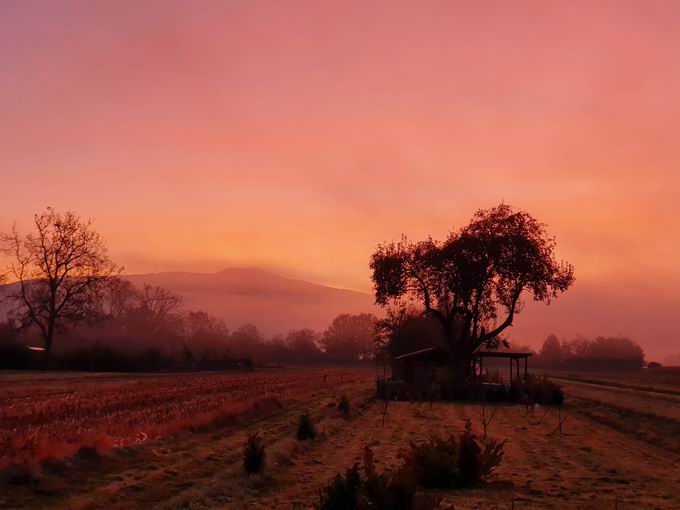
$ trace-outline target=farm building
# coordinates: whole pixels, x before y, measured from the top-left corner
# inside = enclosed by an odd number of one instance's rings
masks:
[[[446,371],[449,364],[449,354],[446,350],[434,347],[430,347],[395,357],[392,364],[392,376],[394,380],[402,381],[407,388],[418,393],[425,391],[433,387],[442,376],[442,372]]]
[[[384,388],[391,394],[403,394],[422,397],[429,397],[435,395],[440,385],[454,382],[455,376],[451,361],[451,354],[445,349],[438,347],[430,347],[393,357],[391,360],[383,358],[382,377],[378,374]],[[484,380],[489,373],[491,368],[498,372],[497,378],[499,382],[511,384],[514,380],[526,378],[528,371],[528,358],[533,354],[529,352],[499,351],[477,351],[473,357],[472,380],[468,381],[472,386],[478,382],[484,384]],[[391,376],[387,377],[387,366],[388,362],[391,368]],[[505,380],[506,368],[508,378]]]

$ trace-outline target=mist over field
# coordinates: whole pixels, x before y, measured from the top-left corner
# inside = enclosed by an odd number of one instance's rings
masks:
[[[205,311],[224,320],[227,326],[232,330],[246,323],[256,324],[266,335],[286,334],[289,330],[307,327],[321,332],[339,313],[382,313],[371,294],[325,286],[298,279],[286,278],[270,272],[253,268],[230,268],[217,273],[171,272],[124,276],[138,287],[148,284],[165,287],[183,297],[185,308]],[[654,296],[641,300],[640,296],[653,294],[649,287],[630,285],[611,286],[606,289],[578,282],[570,292],[549,306],[527,300],[526,308],[509,332],[509,338],[518,345],[528,345],[537,350],[548,335],[553,334],[563,338],[591,337],[613,335],[629,336],[641,344],[648,360],[656,360],[671,365],[680,365],[680,346],[675,340],[680,337],[680,326],[670,319],[678,305],[675,296]],[[0,303],[0,313],[7,312],[9,305]]]

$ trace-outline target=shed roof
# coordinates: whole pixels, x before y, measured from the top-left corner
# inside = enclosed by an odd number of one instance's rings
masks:
[[[430,347],[405,354],[397,356],[393,359],[397,360],[401,360],[425,355],[432,353],[444,353],[448,352],[439,347]]]
[[[479,357],[484,357],[507,358],[526,358],[530,357],[534,353],[528,352],[523,352],[501,351],[479,351],[474,354]]]

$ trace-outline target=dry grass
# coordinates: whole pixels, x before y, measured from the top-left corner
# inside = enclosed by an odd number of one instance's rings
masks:
[[[135,445],[187,430],[199,431],[236,422],[238,416],[248,412],[255,402],[270,399],[286,399],[305,398],[316,389],[335,386],[352,379],[370,380],[371,370],[328,369],[324,370],[285,370],[245,373],[179,374],[160,376],[118,376],[86,377],[81,380],[74,379],[73,375],[38,377],[37,381],[20,374],[14,379],[7,375],[0,394],[0,468],[16,463],[38,464],[45,458],[63,458],[71,455],[84,445],[103,451],[116,447]]]
[[[14,486],[5,498],[5,506],[68,508],[220,508],[287,509],[310,508],[318,501],[318,488],[356,462],[361,464],[367,444],[375,453],[378,471],[400,464],[399,452],[410,441],[425,440],[432,432],[444,436],[461,432],[467,419],[471,419],[478,437],[483,434],[478,404],[394,402],[390,405],[383,424],[383,404],[372,400],[373,384],[353,375],[354,382],[313,390],[300,400],[284,401],[283,407],[269,414],[251,415],[248,420],[141,444],[128,450],[119,449],[84,467],[55,465],[55,472],[42,474],[34,485]],[[564,412],[569,416],[562,435],[556,434],[557,412],[552,409],[539,424],[539,415],[527,415],[524,406],[494,405],[495,417],[488,427],[489,438],[507,440],[503,462],[488,483],[481,488],[438,491],[445,507],[452,505],[457,509],[478,508],[552,509],[651,508],[664,509],[677,508],[677,485],[680,481],[680,457],[672,444],[662,442],[677,433],[677,422],[631,408],[618,408],[604,400],[621,401],[621,389],[609,386],[581,387],[579,391],[590,391],[597,399],[571,398],[566,384],[567,401]],[[270,461],[264,474],[246,478],[242,469],[242,446],[248,434],[256,430],[261,431]],[[297,417],[308,410],[319,432],[314,441],[296,442]],[[332,405],[344,391],[352,401],[352,413],[347,419]],[[632,408],[638,400],[625,398]],[[652,397],[644,393],[645,406]],[[669,404],[660,400],[658,407]]]
[[[595,372],[582,372],[547,370],[542,371],[554,378],[595,384],[642,391],[680,395],[680,367],[664,367],[657,369],[644,369],[633,373],[621,372],[616,373],[608,372],[599,373]]]

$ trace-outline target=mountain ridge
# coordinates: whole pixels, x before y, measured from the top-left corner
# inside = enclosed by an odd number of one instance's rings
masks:
[[[291,330],[307,327],[320,331],[325,330],[332,320],[341,313],[379,312],[372,295],[358,291],[333,287],[298,279],[290,278],[258,268],[244,268],[234,267],[214,273],[183,271],[171,271],[137,274],[125,274],[121,276],[140,288],[145,284],[164,287],[181,296],[185,310],[202,310],[225,321],[226,325],[232,330],[244,324],[252,323],[266,335],[283,334]],[[17,283],[10,283],[0,287],[6,289]]]
[[[247,323],[253,323],[267,335],[284,333],[292,329],[307,327],[318,330],[324,330],[336,316],[343,313],[377,312],[372,295],[353,290],[333,287],[304,280],[285,277],[259,268],[225,268],[217,273],[170,272],[124,275],[125,279],[140,287],[146,284],[162,286],[182,296],[187,310],[203,310],[224,320],[230,330]]]

